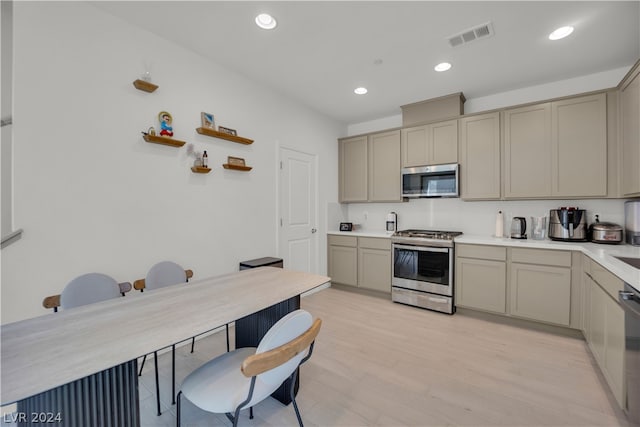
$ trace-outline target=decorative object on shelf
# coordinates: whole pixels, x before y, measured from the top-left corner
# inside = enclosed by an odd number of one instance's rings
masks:
[[[220,126],[219,126],[218,129],[219,132],[234,136],[238,135],[235,129],[233,129]]]
[[[208,156],[206,150],[205,150],[202,156],[202,166],[206,168],[208,168]]]
[[[210,168],[202,166],[195,166],[191,167],[192,172],[197,173],[208,173],[212,170]]]
[[[143,138],[146,142],[167,145],[175,147],[182,147],[186,142],[169,137],[152,135],[143,132]]]
[[[236,166],[245,166],[245,161],[243,158],[228,156],[228,164]]]
[[[147,81],[140,79],[138,79],[133,82],[134,87],[139,90],[151,93],[155,91],[159,86]]]
[[[187,155],[189,156],[193,156],[194,158],[194,167],[208,167],[208,165],[205,165],[203,161],[203,153],[198,151],[195,151],[194,146],[193,144],[189,144],[187,147]],[[208,156],[207,159],[208,161]]]
[[[158,114],[158,118],[160,122],[161,127],[160,136],[173,137],[173,129],[171,125],[173,120],[171,114],[166,111],[162,111]]]
[[[202,127],[215,130],[215,120],[214,115],[209,113],[203,112],[201,112],[201,125]]]
[[[156,134],[155,128],[154,127],[150,127],[147,132],[150,135],[155,136]]]
[[[225,169],[230,169],[244,171],[249,171],[253,168],[245,165],[245,160],[242,158],[228,156],[228,161],[226,164],[222,164]]]
[[[195,130],[200,134],[205,135],[221,139],[229,140],[230,141],[247,145],[252,144],[254,141],[250,139],[234,135],[232,135],[204,127],[200,127]]]

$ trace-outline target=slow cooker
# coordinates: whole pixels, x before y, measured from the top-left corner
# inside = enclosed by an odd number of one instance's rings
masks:
[[[595,243],[616,244],[622,243],[623,238],[623,228],[618,224],[607,222],[600,222],[598,217],[596,214],[596,222],[590,225],[589,230],[590,240]]]

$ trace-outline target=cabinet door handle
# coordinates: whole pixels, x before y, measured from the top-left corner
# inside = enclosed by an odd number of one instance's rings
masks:
[[[312,228],[311,231],[311,233],[316,233],[317,231],[317,229],[316,228]]]

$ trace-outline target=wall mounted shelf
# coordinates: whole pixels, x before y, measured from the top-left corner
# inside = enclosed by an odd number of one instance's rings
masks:
[[[144,80],[138,79],[133,82],[134,86],[139,90],[151,93],[155,91],[159,86]]]
[[[216,130],[202,127],[200,127],[195,130],[200,134],[230,141],[247,145],[252,144],[254,141],[250,139],[234,135],[232,135],[217,131]]]
[[[246,166],[235,165],[229,164],[223,164],[224,169],[229,169],[243,171],[248,171],[252,170],[252,167]]]
[[[203,173],[205,174],[210,172],[211,170],[211,168],[195,166],[192,166],[191,168],[192,172],[197,173]]]
[[[143,135],[143,137],[146,142],[167,145],[175,147],[181,147],[187,142],[179,140],[163,136],[149,135]]]

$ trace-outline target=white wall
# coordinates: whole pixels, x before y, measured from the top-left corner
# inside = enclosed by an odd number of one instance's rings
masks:
[[[322,178],[319,182],[319,237],[326,231],[327,203],[337,201],[337,137],[344,135],[347,128],[298,104],[170,42],[136,28],[88,4],[77,2],[17,2],[14,6],[14,143],[15,226],[24,229],[23,238],[2,251],[2,323],[45,314],[40,302],[45,296],[59,293],[67,282],[79,274],[95,271],[106,273],[123,282],[143,277],[151,264],[168,258],[194,270],[195,278],[235,271],[240,260],[276,255],[276,227],[277,146],[284,146],[316,154]],[[193,174],[187,150],[143,142],[140,132],[153,125],[158,129],[157,114],[163,109],[173,113],[175,137],[194,144],[196,151],[207,150],[213,170],[210,174]],[[196,134],[201,110],[215,114],[218,124],[236,129],[239,135],[256,140],[247,146]],[[131,83],[145,71],[145,64],[151,64],[152,79],[160,88],[152,94],[136,90]],[[221,166],[229,155],[243,157],[254,169],[248,173],[224,170]],[[326,272],[326,239],[319,238],[319,272]]]
[[[403,203],[348,204],[348,220],[361,225],[362,230],[384,231],[387,213],[393,211],[398,214],[398,230],[412,228],[438,230],[461,231],[466,234],[494,236],[496,215],[499,210],[503,211],[505,234],[509,231],[511,218],[515,216],[526,216],[529,228],[531,216],[549,216],[549,210],[572,206],[587,210],[588,223],[593,222],[594,214],[599,214],[601,221],[613,222],[624,226],[624,200],[540,200],[518,201],[480,201],[466,202],[456,198],[444,198],[440,199],[418,199]],[[333,229],[337,229],[339,224],[334,224]]]

